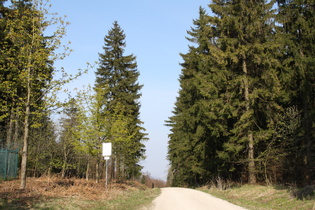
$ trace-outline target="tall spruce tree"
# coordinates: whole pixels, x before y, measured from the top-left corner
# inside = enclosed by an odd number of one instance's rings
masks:
[[[226,67],[231,73],[229,84],[232,98],[230,102],[233,106],[234,122],[232,132],[233,135],[224,146],[224,150],[227,158],[237,164],[243,165],[242,171],[247,172],[248,182],[252,184],[256,183],[258,158],[265,149],[268,139],[272,135],[273,131],[269,129],[274,115],[279,109],[277,101],[281,94],[281,90],[277,73],[277,68],[278,64],[274,54],[278,47],[273,37],[274,21],[274,15],[272,9],[274,1],[267,3],[263,0],[239,1],[225,1],[215,0],[209,6],[218,18],[215,19],[214,26],[219,33],[218,38],[220,53],[217,57],[223,58]]]
[[[212,50],[216,49],[215,31],[210,27],[209,18],[204,8],[200,8],[199,13],[199,19],[193,21],[195,27],[188,31],[189,36],[188,40],[192,43],[187,54],[181,54],[184,61],[181,65],[182,67],[182,73],[180,76],[180,91],[175,106],[174,115],[167,120],[167,125],[171,127],[171,131],[169,143],[168,158],[171,163],[172,182],[173,186],[187,185],[191,186],[204,184],[222,172],[219,159],[218,158],[217,151],[222,149],[222,145],[226,138],[228,132],[226,132],[227,120],[223,117],[227,113],[225,108],[224,98],[225,88],[227,87],[226,78],[228,72],[223,69],[218,69],[219,64],[212,55]]]
[[[127,145],[114,141],[120,138],[108,132],[107,141],[113,142],[113,150],[115,155],[116,169],[117,173],[115,178],[123,179],[124,177],[129,178],[140,176],[141,167],[139,162],[144,156],[145,151],[143,141],[146,140],[144,131],[145,129],[141,126],[142,122],[139,118],[140,112],[140,106],[139,99],[141,95],[140,91],[142,87],[138,82],[139,72],[137,68],[136,58],[133,54],[129,55],[124,55],[126,45],[124,32],[119,25],[117,21],[115,21],[112,28],[108,32],[104,39],[105,43],[103,48],[104,52],[99,54],[100,65],[96,72],[96,78],[95,91],[102,89],[103,93],[104,93],[102,101],[105,103],[103,113],[105,118],[114,121],[109,123],[110,127],[108,131],[112,131],[113,126],[118,124],[114,119],[118,119],[113,115],[124,116],[128,117],[128,125],[125,129],[128,127],[129,131],[130,141],[127,147],[122,150],[121,148]]]
[[[315,29],[314,25],[315,19],[315,0],[277,0],[278,4],[279,12],[277,21],[281,27],[278,34],[282,43],[283,55],[281,59],[283,66],[282,82],[289,96],[286,104],[288,111],[293,110],[301,115],[299,126],[291,127],[288,135],[281,137],[282,142],[286,142],[287,155],[284,167],[284,176],[287,176],[285,181],[292,182],[296,182],[299,184],[309,184],[314,180],[315,174],[314,166],[315,160],[315,146],[314,142],[315,136],[314,130],[315,126],[315,37]]]
[[[182,68],[182,73],[180,76],[180,90],[175,105],[175,109],[173,112],[174,116],[170,117],[167,125],[171,127],[171,131],[168,149],[168,158],[170,161],[173,180],[172,181],[172,186],[189,185],[193,185],[200,181],[201,175],[205,172],[202,166],[202,161],[201,156],[204,151],[203,142],[200,142],[202,138],[196,138],[197,128],[200,136],[200,137],[204,135],[204,127],[198,123],[200,119],[198,116],[200,111],[200,104],[201,97],[198,85],[196,81],[196,74],[199,70],[198,66],[200,63],[200,56],[196,53],[203,53],[208,51],[207,45],[203,43],[202,47],[198,45],[202,40],[197,38],[202,36],[202,30],[206,31],[205,28],[207,23],[206,20],[205,10],[200,9],[199,19],[194,21],[195,28],[191,29],[190,34],[193,36],[189,40],[199,46],[190,46],[189,53],[180,55],[183,57],[184,63],[181,64]]]

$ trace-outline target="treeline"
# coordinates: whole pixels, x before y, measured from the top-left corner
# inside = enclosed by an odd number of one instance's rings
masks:
[[[67,72],[54,68],[54,60],[63,59],[68,53],[68,48],[55,52],[62,44],[61,40],[65,33],[65,27],[68,23],[62,18],[48,12],[48,6],[44,0],[22,0],[12,1],[0,0],[0,141],[0,147],[10,149],[20,149],[21,163],[20,173],[21,183],[21,189],[26,187],[26,176],[58,175],[65,177],[93,178],[97,181],[105,176],[105,162],[101,154],[103,142],[112,142],[113,148],[112,158],[109,162],[109,178],[121,181],[128,179],[136,179],[140,177],[142,166],[139,165],[139,161],[144,158],[145,147],[143,141],[147,140],[139,115],[140,104],[139,102],[141,86],[138,82],[139,72],[137,68],[136,56],[132,55],[124,55],[125,43],[125,34],[116,21],[104,39],[103,52],[99,54],[99,67],[97,68],[95,86],[78,92],[77,96],[71,96],[63,103],[56,101],[57,94],[62,90],[62,86],[79,76],[82,72],[75,76],[68,76]],[[61,117],[58,124],[50,118],[59,113]],[[57,30],[46,35],[48,26],[54,26]]]
[[[165,180],[154,178],[150,175],[151,174],[147,172],[143,174],[142,175],[140,181],[141,183],[145,185],[149,188],[161,188],[168,187],[168,186]]]
[[[212,12],[209,16],[204,8],[200,8],[199,18],[193,21],[194,25],[188,33],[191,44],[187,53],[181,55],[183,59],[180,80],[180,89],[173,113],[167,122],[171,130],[168,151],[168,158],[171,164],[167,180],[174,186],[193,186],[206,184],[217,179],[242,183],[289,184],[301,185],[314,184],[315,172],[315,33],[315,0],[281,0],[275,1],[253,0],[248,1],[242,0],[232,1],[214,0],[208,5]]]

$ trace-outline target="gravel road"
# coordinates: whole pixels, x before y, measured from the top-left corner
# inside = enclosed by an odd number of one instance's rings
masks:
[[[237,206],[226,201],[212,196],[206,193],[201,192],[196,190],[184,188],[161,188],[161,195],[154,200],[151,206],[144,209],[149,210],[244,210],[244,208]]]

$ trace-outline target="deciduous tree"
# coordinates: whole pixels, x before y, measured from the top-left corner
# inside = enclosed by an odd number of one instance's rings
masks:
[[[50,89],[56,84],[52,81],[54,73],[53,62],[56,59],[61,58],[53,52],[60,46],[60,39],[64,34],[64,23],[62,18],[57,30],[51,37],[44,36],[45,29],[49,26],[55,23],[55,19],[51,20],[46,19],[47,11],[44,7],[46,6],[45,1],[39,0],[22,0],[18,1],[12,1],[11,10],[5,17],[4,35],[1,46],[5,49],[2,55],[3,58],[1,72],[7,75],[4,82],[1,85],[1,99],[5,94],[10,104],[1,104],[11,116],[15,116],[15,121],[18,116],[23,123],[23,145],[21,169],[21,189],[24,189],[26,185],[26,171],[28,151],[28,146],[30,131],[30,127],[34,125],[35,121],[31,121],[37,115],[41,115],[45,109],[44,97]],[[12,127],[11,124],[7,133],[10,135]],[[10,124],[12,121],[10,118]]]

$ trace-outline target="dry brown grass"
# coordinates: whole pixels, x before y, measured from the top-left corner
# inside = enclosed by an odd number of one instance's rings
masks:
[[[14,206],[22,206],[26,208],[29,208],[35,204],[33,203],[43,202],[47,201],[53,198],[68,197],[75,197],[84,200],[109,200],[114,198],[122,194],[127,191],[130,191],[142,189],[146,189],[146,187],[137,182],[128,182],[121,184],[116,183],[112,183],[108,185],[108,189],[106,189],[104,180],[101,180],[99,184],[92,180],[88,181],[83,179],[62,179],[55,177],[44,177],[40,178],[27,178],[27,186],[25,190],[20,190],[19,188],[20,184],[19,180],[8,181],[4,181],[0,183],[0,208],[7,205],[14,204]]]

